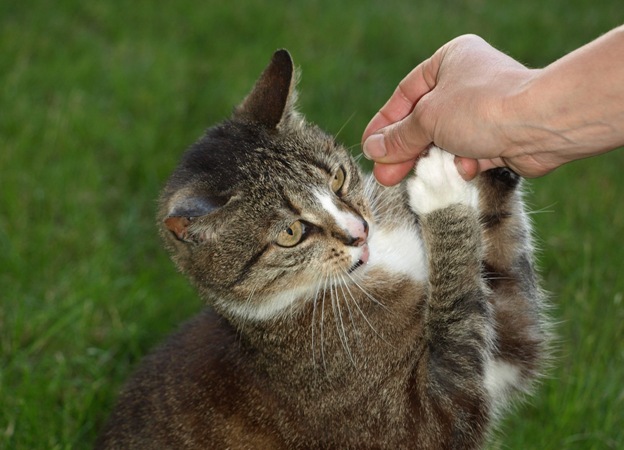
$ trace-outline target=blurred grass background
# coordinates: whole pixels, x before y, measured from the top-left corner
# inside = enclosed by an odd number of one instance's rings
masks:
[[[157,193],[183,151],[209,125],[225,117],[244,96],[276,48],[287,47],[302,70],[300,106],[309,119],[338,136],[346,145],[357,146],[364,126],[410,69],[448,40],[462,33],[475,32],[522,62],[535,67],[545,65],[624,21],[621,0],[525,0],[519,3],[484,0],[361,1],[351,0],[196,2],[37,0],[0,2],[0,449],[88,449],[109,410],[119,387],[140,358],[180,322],[201,308],[201,301],[173,267],[160,244],[153,219]],[[551,291],[560,343],[554,368],[533,399],[519,406],[494,439],[493,449],[615,449],[624,447],[624,290],[622,238],[624,231],[624,155],[621,151],[566,166],[544,178],[532,181],[528,199],[533,209],[546,288]]]

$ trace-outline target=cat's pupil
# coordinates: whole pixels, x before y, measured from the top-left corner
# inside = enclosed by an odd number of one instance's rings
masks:
[[[276,243],[281,246],[286,247],[292,247],[296,245],[303,239],[305,231],[305,226],[301,221],[297,220],[287,227],[282,230],[277,237]]]

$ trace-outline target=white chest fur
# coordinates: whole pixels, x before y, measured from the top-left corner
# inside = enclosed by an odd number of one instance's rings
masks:
[[[368,265],[371,268],[375,267],[381,268],[391,273],[398,273],[407,275],[415,281],[423,281],[427,279],[428,275],[427,257],[422,239],[415,228],[404,226],[394,228],[385,228],[381,229],[377,228],[372,231],[369,240],[370,255]]]

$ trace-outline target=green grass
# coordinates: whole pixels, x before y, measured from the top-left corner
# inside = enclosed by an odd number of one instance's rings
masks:
[[[358,144],[364,126],[408,71],[447,40],[466,32],[477,32],[513,56],[532,66],[544,65],[621,22],[621,0],[571,0],[500,2],[491,0],[439,1],[328,1],[153,2],[33,0],[29,2],[4,1],[0,7],[0,449],[88,449],[121,384],[141,357],[170,331],[201,307],[201,301],[174,269],[160,245],[153,218],[158,191],[184,149],[209,125],[223,118],[243,96],[276,48],[287,47],[303,70],[300,107],[308,117],[350,145]],[[531,183],[530,202],[538,235],[545,286],[551,291],[559,339],[556,366],[533,398],[519,407],[505,423],[493,446],[506,449],[616,449],[624,443],[624,288],[622,240],[624,229],[624,152],[615,152],[599,158],[575,163]]]

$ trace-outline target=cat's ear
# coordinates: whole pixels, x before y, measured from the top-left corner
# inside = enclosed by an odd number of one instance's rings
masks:
[[[293,61],[287,50],[282,49],[275,52],[270,63],[265,69],[249,94],[235,110],[234,117],[245,119],[262,125],[270,129],[275,129],[282,120],[291,112],[296,95],[294,90],[295,78]]]
[[[206,239],[206,233],[189,233],[189,226],[197,219],[212,213],[223,206],[227,202],[227,198],[215,197],[211,198],[191,196],[179,196],[173,199],[170,205],[168,214],[164,220],[165,227],[180,241],[198,243]]]

